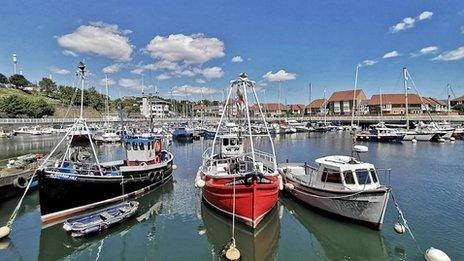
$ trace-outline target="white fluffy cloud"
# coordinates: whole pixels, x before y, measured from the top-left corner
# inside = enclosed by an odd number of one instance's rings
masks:
[[[99,22],[95,22],[88,25],[81,25],[72,33],[60,36],[57,40],[59,45],[74,53],[81,53],[94,54],[117,60],[125,61],[130,60],[130,57],[133,51],[133,47],[130,43],[128,37],[125,35],[130,32],[127,30],[120,30],[117,25],[112,25]]]
[[[391,32],[395,33],[403,31],[408,29],[414,27],[417,22],[429,19],[433,16],[433,12],[428,11],[424,11],[415,18],[409,17],[404,18],[403,21],[398,23],[390,28]]]
[[[63,49],[62,54],[66,56],[71,56],[75,57],[79,56],[75,53],[69,50],[64,50]]]
[[[52,72],[56,74],[65,75],[70,73],[70,71],[66,69],[57,67],[56,66],[52,66],[50,67],[49,68],[50,72]]]
[[[275,73],[272,73],[272,71],[267,72],[264,76],[263,74],[263,78],[271,82],[280,81],[286,81],[296,79],[296,74],[287,72],[284,70],[280,70]]]
[[[120,80],[119,78],[118,85],[120,86],[129,89],[137,90],[141,90],[141,80],[139,79],[121,78]]]
[[[433,12],[427,11],[422,12],[420,15],[419,15],[417,19],[418,19],[418,21],[426,20],[427,19],[431,19],[432,15],[433,17]]]
[[[172,34],[167,37],[159,36],[154,37],[146,47],[146,50],[150,53],[152,57],[173,62],[183,62],[187,64],[201,64],[213,59],[222,57],[225,55],[224,50],[224,43],[220,40],[216,38],[208,38],[201,34],[186,35],[180,34]]]
[[[392,58],[399,56],[399,53],[396,51],[393,51],[389,52],[383,55],[382,59],[383,57],[383,59]]]
[[[202,87],[187,85],[184,85],[180,86],[176,86],[172,87],[171,92],[172,96],[178,96],[197,95],[207,95],[214,94],[218,92],[216,89],[206,87]]]
[[[365,60],[359,64],[361,65],[359,66],[363,67],[370,66],[375,64],[379,61],[371,60]]]
[[[102,72],[106,74],[110,74],[115,73],[121,70],[121,69],[124,65],[120,63],[116,63],[114,64],[113,64],[109,66],[103,68],[102,71]]]
[[[207,83],[206,82],[206,81],[202,79],[196,79],[195,82],[201,84]]]
[[[108,78],[108,86],[115,85],[116,83],[116,81],[114,79]],[[106,86],[106,78],[102,78],[99,83],[102,86]]]
[[[210,67],[206,68],[195,68],[193,71],[194,73],[202,75],[204,77],[209,80],[215,78],[221,78],[224,74],[222,68],[218,67]]]
[[[462,46],[458,48],[453,50],[444,52],[431,60],[451,61],[460,60],[464,58],[464,46]]]
[[[234,56],[231,61],[234,63],[242,63],[244,61],[242,57],[240,56]]]
[[[156,77],[156,79],[161,81],[170,79],[172,77],[169,75],[164,73],[159,75]]]
[[[421,55],[433,54],[437,52],[438,51],[438,47],[436,46],[428,46],[423,48],[419,51]]]

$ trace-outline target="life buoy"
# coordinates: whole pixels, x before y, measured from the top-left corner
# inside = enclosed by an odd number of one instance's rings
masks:
[[[160,162],[160,156],[158,156],[160,155],[156,156],[154,160],[155,164],[159,164]]]
[[[155,142],[154,146],[155,148],[155,152],[158,153],[161,151],[161,140],[157,139]]]
[[[13,185],[17,188],[23,189],[26,188],[27,184],[27,180],[23,177],[19,177],[17,178],[13,181]]]

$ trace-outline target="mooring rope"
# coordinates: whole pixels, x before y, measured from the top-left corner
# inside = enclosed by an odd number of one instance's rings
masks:
[[[233,186],[233,204],[232,227],[232,237],[231,239],[232,243],[232,247],[236,248],[235,236],[234,238],[235,228],[235,206],[236,192],[235,175],[233,178],[234,185]]]
[[[415,245],[417,249],[420,254],[423,254],[423,252],[418,243],[412,232],[411,228],[410,228],[404,215],[399,206],[398,202],[397,202],[392,190],[391,189],[391,193],[390,193],[396,209],[397,209],[399,215],[398,217],[403,223],[406,229],[413,240]]]

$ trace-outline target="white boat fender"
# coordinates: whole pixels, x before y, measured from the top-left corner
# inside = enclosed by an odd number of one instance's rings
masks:
[[[285,185],[285,189],[289,190],[293,190],[294,189],[294,185],[290,183],[286,183]]]
[[[442,251],[438,249],[431,247],[425,251],[425,260],[428,261],[451,261],[450,257],[448,257],[448,255]]]
[[[439,140],[438,138],[438,142],[442,143],[446,141],[445,140],[444,138],[440,138]]]
[[[413,142],[411,143],[417,143],[417,140],[415,139],[410,140]]]
[[[456,139],[454,137],[450,137],[450,141],[455,141]]]
[[[395,223],[394,228],[395,232],[399,234],[404,234],[406,231],[406,229],[404,225],[400,223]]]
[[[282,177],[283,176],[278,175],[279,189],[279,190],[283,190],[284,188]]]
[[[4,227],[0,227],[0,239],[4,238],[8,236],[10,234],[11,230],[8,226],[2,226]]]
[[[177,169],[177,165],[175,164],[173,164],[172,167],[173,170],[176,170]]]
[[[355,145],[353,148],[354,151],[360,153],[368,152],[368,148],[367,146],[359,145]]]
[[[198,188],[203,188],[205,184],[205,181],[201,179],[197,179],[195,183],[195,186]]]

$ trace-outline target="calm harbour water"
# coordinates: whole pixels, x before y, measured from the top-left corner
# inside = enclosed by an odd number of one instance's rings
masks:
[[[173,143],[171,148],[178,168],[174,173],[174,181],[138,199],[141,203],[137,216],[141,215],[157,202],[162,202],[160,211],[141,221],[134,219],[100,234],[83,239],[71,239],[59,225],[41,230],[37,191],[27,196],[20,214],[15,223],[9,240],[0,242],[0,260],[164,260],[221,260],[220,252],[230,238],[231,221],[202,204],[193,185],[196,172],[201,162],[201,155],[211,142],[202,140],[186,144]],[[418,143],[388,144],[366,143],[371,151],[362,155],[363,160],[374,163],[378,168],[392,168],[391,185],[419,244],[424,250],[431,246],[444,250],[453,260],[464,260],[464,246],[462,242],[464,235],[464,141],[457,141],[452,143]],[[242,253],[242,260],[423,260],[423,255],[417,253],[416,247],[408,235],[397,235],[392,228],[398,217],[392,201],[390,200],[383,230],[379,232],[357,225],[327,217],[282,195],[277,206],[254,232],[239,223],[236,229],[237,244]],[[312,164],[317,157],[333,154],[350,154],[352,145],[349,133],[312,134],[281,135],[274,139],[279,161],[307,162]],[[17,137],[0,141],[0,159],[32,152],[47,152],[60,137],[50,136],[46,137]],[[0,222],[4,225],[17,202],[18,198],[0,203]],[[109,159],[122,158],[122,152],[116,144],[99,147],[100,154]],[[263,141],[258,141],[260,146],[269,146]]]

